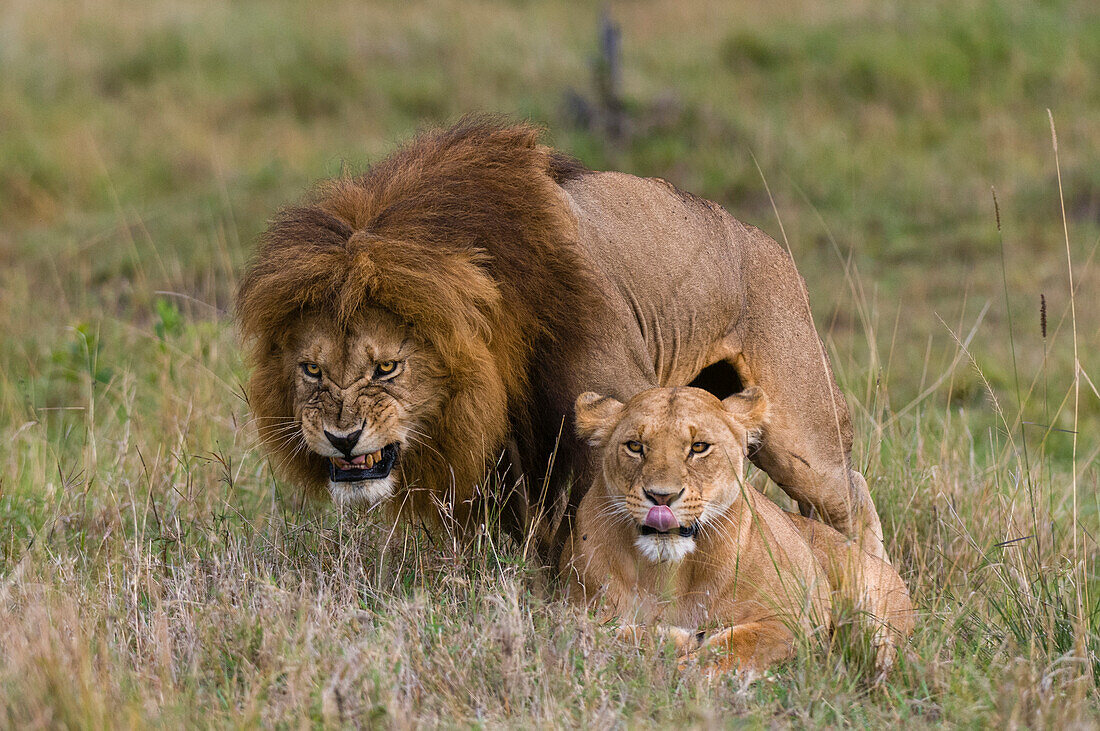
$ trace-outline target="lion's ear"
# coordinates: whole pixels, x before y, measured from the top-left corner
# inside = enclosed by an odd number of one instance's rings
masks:
[[[748,432],[750,444],[757,441],[763,428],[767,423],[769,415],[769,399],[759,386],[752,386],[741,392],[731,395],[722,401],[722,405],[738,424]]]
[[[625,405],[611,396],[602,396],[593,392],[586,392],[578,396],[575,403],[575,421],[577,434],[593,446],[601,446],[607,439],[614,428]]]

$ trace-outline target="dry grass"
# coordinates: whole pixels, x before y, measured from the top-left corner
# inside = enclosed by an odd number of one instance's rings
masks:
[[[335,2],[307,11],[296,3],[15,2],[0,21],[0,445],[0,726],[541,725],[1097,725],[1100,624],[1096,575],[1100,398],[1096,391],[1098,155],[1095,10],[1087,3],[934,3],[921,6],[658,2],[612,6],[624,27],[624,81],[636,134],[619,144],[570,125],[559,101],[570,85],[585,93],[597,11],[586,4],[437,3],[430,6]],[[309,181],[382,154],[416,125],[473,109],[501,110],[550,122],[556,141],[594,165],[664,175],[779,233],[751,151],[768,179],[857,424],[856,458],[871,484],[891,552],[922,613],[912,650],[885,684],[871,683],[855,648],[841,640],[807,648],[764,683],[707,685],[660,650],[637,651],[559,600],[548,573],[490,530],[469,545],[418,530],[392,532],[366,515],[295,504],[257,451],[239,388],[244,376],[227,308],[251,240],[275,206],[299,194]],[[1044,111],[1059,123],[1059,178]],[[998,190],[1004,235],[999,238],[988,186]],[[1037,322],[1039,293],[1048,301],[1045,333]]]

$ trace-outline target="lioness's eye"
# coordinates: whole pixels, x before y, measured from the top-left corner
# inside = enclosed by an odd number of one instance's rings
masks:
[[[398,368],[398,362],[393,360],[388,360],[377,363],[374,375],[376,379],[382,379],[394,375]]]
[[[711,445],[709,443],[701,441],[695,441],[691,446],[691,452],[695,454],[701,454],[705,452],[709,449]]]
[[[305,362],[300,364],[304,373],[311,378],[320,378],[321,372],[320,366],[315,363],[309,362]]]
[[[643,445],[639,442],[635,440],[630,440],[625,442],[625,446],[628,451],[634,454],[642,454],[644,450]]]

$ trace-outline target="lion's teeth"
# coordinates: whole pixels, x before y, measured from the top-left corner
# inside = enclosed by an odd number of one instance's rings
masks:
[[[365,465],[367,469],[372,468],[375,462],[373,454],[365,456]]]

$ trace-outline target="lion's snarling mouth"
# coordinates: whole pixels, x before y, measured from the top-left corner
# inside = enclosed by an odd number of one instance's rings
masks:
[[[329,474],[331,482],[357,482],[387,478],[391,473],[396,463],[398,455],[398,444],[394,442],[373,453],[355,456],[350,461],[339,457],[333,457],[329,459]]]

